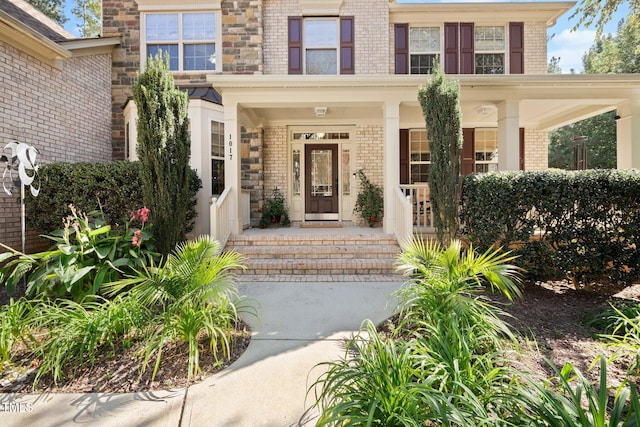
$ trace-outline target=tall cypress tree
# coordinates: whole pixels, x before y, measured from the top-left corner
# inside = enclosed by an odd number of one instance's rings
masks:
[[[138,113],[137,132],[138,130],[137,152],[141,165],[141,180],[144,204],[151,210],[150,215],[159,252],[166,255],[180,242],[184,240],[187,223],[187,214],[191,200],[189,168],[190,142],[187,117],[188,95],[175,87],[173,76],[169,69],[168,57],[157,56],[147,61],[145,70],[139,77],[133,87],[133,96],[136,103]]]
[[[459,233],[458,207],[461,195],[460,162],[462,146],[462,134],[459,86],[456,82],[445,78],[444,73],[437,66],[432,77],[426,86],[420,87],[418,97],[426,123],[427,134],[430,146],[431,160],[429,175],[430,198],[438,240],[445,245]]]

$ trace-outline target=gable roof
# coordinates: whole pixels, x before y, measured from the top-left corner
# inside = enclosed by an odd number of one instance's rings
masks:
[[[34,7],[24,0],[0,0],[0,11],[20,22],[25,26],[54,42],[68,40],[76,38],[72,34],[68,32],[60,25]]]

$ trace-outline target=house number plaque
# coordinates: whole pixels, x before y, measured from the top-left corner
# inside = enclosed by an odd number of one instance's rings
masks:
[[[233,155],[232,148],[233,144],[232,141],[232,137],[230,133],[229,136],[229,143],[228,141],[229,149],[229,159],[232,160],[233,160]]]

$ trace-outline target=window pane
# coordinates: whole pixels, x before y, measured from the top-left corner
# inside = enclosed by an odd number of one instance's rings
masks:
[[[475,36],[475,43],[474,47],[476,51],[499,51],[505,49],[505,34],[504,27],[498,26],[476,26],[474,30]]]
[[[215,13],[185,13],[183,16],[183,40],[215,40]]]
[[[293,150],[293,195],[301,195],[301,179],[300,181],[301,173],[301,160],[300,158],[301,154],[300,150],[296,149],[297,150]]]
[[[412,27],[409,34],[410,42],[410,50],[412,53],[431,52],[440,52],[440,29],[437,27]]]
[[[147,49],[148,57],[155,57],[158,53],[162,52],[163,57],[166,57],[167,53],[169,56],[169,66],[170,70],[174,71],[178,70],[178,44],[148,44]]]
[[[411,183],[415,183],[419,182],[420,183],[428,182],[429,174],[429,164],[411,164]]]
[[[171,41],[178,40],[178,14],[148,14],[146,17],[146,41]]]
[[[305,47],[337,47],[338,41],[337,20],[316,20],[308,19],[304,21],[304,34],[303,38]]]
[[[212,195],[220,195],[224,190],[224,160],[214,159],[211,160],[212,180]]]
[[[435,64],[437,61],[437,55],[433,54],[425,54],[417,55],[411,54],[410,74],[432,74],[434,69]]]
[[[351,176],[350,169],[350,150],[343,150],[342,155],[342,191],[343,195],[350,195],[350,180]]]
[[[211,121],[211,156],[214,157],[224,158],[224,124],[219,122]]]
[[[305,60],[306,74],[312,74],[316,75],[320,74],[325,75],[333,75],[337,74],[337,53],[336,49],[316,49],[312,50],[307,50]]]
[[[504,54],[475,54],[475,74],[504,74]]]
[[[216,70],[215,51],[215,44],[195,44],[193,45],[184,45],[184,70]]]

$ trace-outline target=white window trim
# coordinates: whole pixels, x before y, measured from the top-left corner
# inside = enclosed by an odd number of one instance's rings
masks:
[[[498,162],[499,154],[498,149],[497,132],[497,128],[476,128],[476,135],[478,135],[478,131],[495,131],[495,137],[496,147],[495,151],[496,155],[493,160],[476,160],[476,153],[482,152],[487,153],[488,152],[483,150],[481,151],[479,150],[477,137],[476,140],[474,150],[474,173],[485,173],[483,172],[476,172],[477,165],[495,165],[493,171],[498,171]],[[492,168],[488,168],[490,173]]]
[[[340,32],[341,28],[340,23],[340,17],[337,16],[325,17],[308,16],[303,18],[302,23],[302,36],[303,74],[307,76],[307,60],[306,56],[307,50],[319,50],[336,49],[336,73],[327,75],[339,75],[341,70],[340,57],[340,51],[341,47],[340,44],[341,36]],[[332,21],[336,23],[336,46],[317,46],[309,47],[306,45],[305,28],[306,22],[309,20],[318,21],[322,20],[327,21]]]
[[[147,9],[140,15],[140,69],[145,70],[147,56],[148,58],[146,27],[146,17],[150,14],[178,14],[179,34],[179,39],[176,41],[158,41],[154,40],[152,44],[178,44],[178,70],[172,70],[173,73],[188,74],[200,74],[205,73],[209,74],[222,73],[222,24],[221,9],[203,8],[198,8],[181,9],[179,10],[162,8],[154,9]],[[215,27],[216,31],[214,43],[215,47],[216,70],[183,70],[184,52],[184,45],[193,44],[197,44],[199,41],[183,41],[182,36],[182,13],[193,13],[200,12],[214,13],[215,19]]]
[[[410,24],[409,27],[408,43],[409,51],[409,61],[408,68],[409,74],[414,74],[411,71],[411,56],[424,54],[429,55],[436,54],[436,61],[442,66],[441,60],[444,56],[444,30],[442,24]],[[439,51],[433,51],[415,52],[411,50],[411,28],[438,28],[439,36]]]

